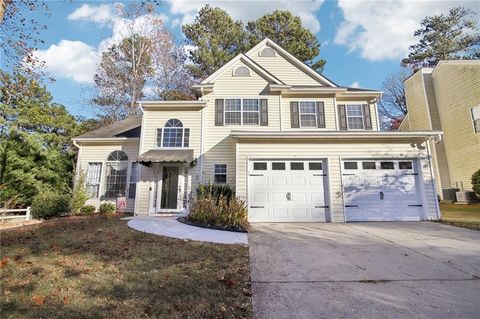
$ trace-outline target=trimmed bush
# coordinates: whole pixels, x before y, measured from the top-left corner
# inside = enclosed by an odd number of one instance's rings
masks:
[[[99,209],[99,213],[104,215],[108,214],[112,214],[116,213],[116,205],[113,203],[103,202],[105,203],[100,204]]]
[[[192,223],[208,227],[229,230],[237,230],[248,231],[250,227],[248,220],[248,213],[245,202],[233,197],[229,200],[224,196],[220,196],[218,199],[213,196],[209,195],[196,199],[191,205],[189,214],[186,219],[188,221]]]
[[[480,169],[479,169],[472,175],[471,180],[472,184],[472,188],[474,192],[480,195]]]
[[[80,208],[80,214],[83,215],[91,215],[95,213],[96,209],[96,207],[92,205],[86,205]]]
[[[216,184],[210,183],[208,184],[200,184],[197,188],[197,198],[200,199],[204,198],[211,197],[217,200],[218,201],[220,197],[225,197],[229,202],[234,195],[235,195],[233,190],[229,185],[225,184]]]
[[[59,216],[69,212],[70,197],[68,195],[60,194],[50,191],[43,191],[36,195],[33,199],[31,209],[32,214],[33,218],[38,219],[47,219]]]

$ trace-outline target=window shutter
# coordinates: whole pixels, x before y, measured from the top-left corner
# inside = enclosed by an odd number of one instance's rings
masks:
[[[266,99],[260,99],[260,125],[263,126],[268,126],[268,100]]]
[[[368,104],[364,104],[363,107],[363,118],[364,126],[365,130],[372,130],[372,123],[371,118],[370,107]]]
[[[216,99],[215,102],[215,126],[223,126],[224,124],[224,100],[222,99]]]
[[[324,106],[324,102],[316,102],[317,121],[317,127],[320,128],[325,128],[325,119]]]
[[[298,128],[300,127],[299,116],[299,109],[298,102],[291,102],[290,105],[291,128]]]
[[[343,105],[337,105],[338,111],[338,115],[339,129],[342,130],[347,130],[348,128],[347,123],[346,110],[345,105],[341,104]]]

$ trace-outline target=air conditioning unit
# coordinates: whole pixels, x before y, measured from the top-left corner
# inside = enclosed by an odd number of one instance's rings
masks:
[[[452,202],[452,203],[457,201],[456,194],[456,193],[461,190],[457,188],[444,188],[446,189],[442,189],[443,197],[443,201],[446,202]]]
[[[475,203],[478,201],[475,192],[466,190],[464,190],[456,192],[456,197],[458,205],[459,204],[470,204]]]

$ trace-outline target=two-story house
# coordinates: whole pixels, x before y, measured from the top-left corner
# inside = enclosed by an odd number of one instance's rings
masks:
[[[435,194],[431,162],[427,141],[440,139],[441,133],[432,131],[406,132],[380,132],[376,103],[382,92],[340,86],[313,70],[269,39],[265,39],[246,53],[237,56],[194,88],[199,96],[198,101],[148,101],[138,102],[142,114],[74,138],[79,149],[78,164],[87,174],[87,185],[91,195],[90,205],[124,196],[128,198],[127,210],[139,215],[158,215],[185,212],[197,186],[202,183],[228,184],[235,189],[237,196],[246,201],[251,222],[328,222],[438,219],[440,214]]]
[[[471,178],[472,174],[480,168],[480,61],[468,60],[455,60],[453,61],[442,61],[434,68],[423,68],[417,71],[404,82],[408,113],[400,125],[399,130],[406,132],[414,130],[436,130],[444,132],[443,139],[438,143],[431,143],[432,160],[437,191],[440,197],[444,197],[444,190],[451,188],[472,189]]]

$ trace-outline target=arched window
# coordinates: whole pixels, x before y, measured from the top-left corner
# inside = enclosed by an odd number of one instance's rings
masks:
[[[259,56],[264,57],[275,57],[276,55],[275,50],[269,47],[265,47],[264,49],[259,52]]]
[[[243,66],[240,66],[236,68],[233,73],[233,76],[238,77],[249,77],[250,75],[250,71],[247,67]]]
[[[165,127],[161,128],[157,130],[157,147],[174,148],[189,147],[190,128],[184,128],[182,122],[177,119],[170,119],[165,123]]]
[[[126,153],[120,150],[112,151],[107,158],[106,165],[105,198],[109,199],[110,198],[122,197],[126,196],[127,177],[128,169],[128,157]]]

